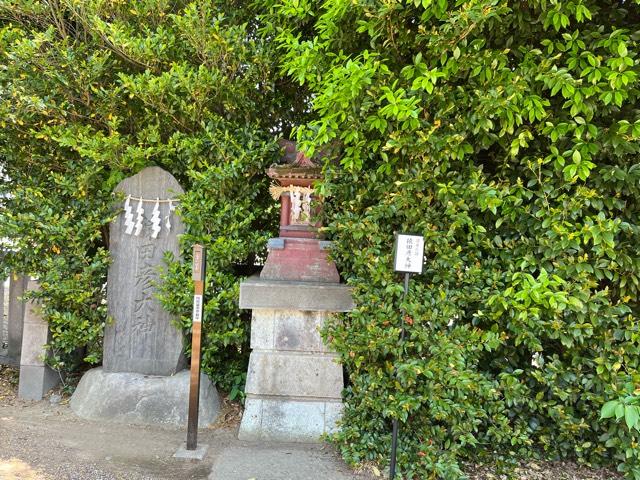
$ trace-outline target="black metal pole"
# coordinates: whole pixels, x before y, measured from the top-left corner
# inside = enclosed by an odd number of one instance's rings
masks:
[[[396,467],[397,446],[399,427],[398,419],[394,418],[392,421],[392,443],[391,448],[390,471],[390,480],[394,480]],[[403,307],[401,310],[402,321],[401,326],[401,334],[400,339],[401,353],[405,335],[405,311]],[[408,294],[410,273],[405,273],[404,282],[404,286],[403,303],[404,303]],[[394,367],[394,375],[397,375],[397,367]]]

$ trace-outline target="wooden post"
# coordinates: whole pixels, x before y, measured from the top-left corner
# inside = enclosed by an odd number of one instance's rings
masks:
[[[204,287],[206,272],[206,252],[203,246],[197,244],[193,246],[193,263],[192,276],[194,283],[194,296],[192,321],[192,342],[190,388],[188,420],[187,441],[187,450],[196,450],[197,444],[200,379],[201,333],[204,291]]]

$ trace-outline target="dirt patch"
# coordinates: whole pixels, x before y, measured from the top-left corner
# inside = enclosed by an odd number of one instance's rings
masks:
[[[0,478],[4,480],[50,480],[43,473],[33,469],[27,464],[17,459],[13,458],[6,461],[0,461]]]
[[[17,401],[17,393],[19,376],[19,372],[17,368],[1,365],[0,366],[0,405],[7,405]]]

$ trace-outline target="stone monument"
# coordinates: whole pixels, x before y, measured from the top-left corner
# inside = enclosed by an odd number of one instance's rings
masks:
[[[323,342],[319,331],[332,312],[345,312],[353,308],[350,288],[340,284],[336,266],[328,257],[329,243],[320,238],[316,217],[321,207],[314,199],[313,182],[320,178],[320,167],[297,150],[294,142],[282,141],[284,156],[281,163],[270,168],[267,173],[274,181],[270,193],[281,202],[280,236],[268,242],[269,255],[260,275],[249,279],[240,285],[240,308],[253,309],[251,328],[251,352],[245,390],[247,395],[239,435],[241,440],[318,441],[321,435],[333,431],[342,411],[341,393],[344,386],[342,369],[337,356]]]
[[[135,423],[186,425],[188,400],[189,377],[183,352],[182,334],[173,324],[173,319],[155,296],[165,253],[169,252],[179,258],[179,237],[185,230],[181,220],[174,212],[179,196],[184,192],[174,177],[158,167],[148,167],[136,175],[123,180],[115,190],[124,195],[124,209],[110,225],[110,252],[113,260],[108,272],[107,295],[109,321],[105,329],[103,367],[89,371],[82,379],[71,400],[71,408],[81,417]],[[202,374],[200,396],[200,425],[207,425],[214,420],[219,409],[219,400],[215,388],[206,376]]]
[[[110,227],[110,241],[109,248],[112,259],[108,274],[107,304],[109,318],[114,320],[105,327],[103,368],[105,372],[130,372],[151,375],[173,375],[184,368],[185,362],[182,350],[182,335],[171,322],[172,318],[155,296],[155,289],[158,282],[164,254],[169,252],[178,258],[179,254],[178,236],[184,232],[184,226],[180,218],[172,213],[167,199],[174,199],[184,192],[174,177],[157,167],[150,167],[120,183],[115,191],[125,194],[125,211]],[[154,238],[152,215],[144,215],[155,207],[153,199],[158,199],[157,207],[159,212],[157,220],[161,229]],[[162,228],[165,220],[170,221],[171,229]],[[139,207],[143,210],[140,224],[138,219]],[[134,209],[137,215],[133,219]]]

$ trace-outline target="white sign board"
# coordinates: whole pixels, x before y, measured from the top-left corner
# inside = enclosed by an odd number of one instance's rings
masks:
[[[394,268],[395,271],[406,273],[414,273],[418,274],[422,273],[423,268],[424,246],[424,240],[423,236],[406,234],[398,234],[396,238]]]
[[[202,295],[194,295],[193,310],[193,314],[192,318],[194,323],[197,322],[201,322],[202,320],[203,297]]]

